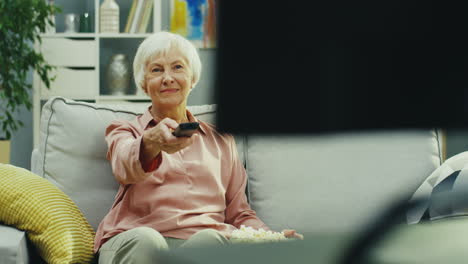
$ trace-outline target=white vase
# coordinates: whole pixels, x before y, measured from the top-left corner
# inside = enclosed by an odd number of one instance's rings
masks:
[[[104,0],[100,7],[100,32],[109,33],[119,33],[119,7],[115,0]]]

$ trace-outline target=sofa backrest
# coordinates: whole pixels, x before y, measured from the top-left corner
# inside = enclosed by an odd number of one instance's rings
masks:
[[[247,140],[246,161],[249,178],[249,192],[251,206],[265,223],[275,230],[290,228],[306,233],[320,233],[341,232],[350,233],[362,231],[385,210],[400,199],[409,199],[419,186],[441,163],[441,156],[438,130],[425,130],[389,131],[303,136],[249,136]]]
[[[249,179],[248,191],[250,203],[261,219],[274,230],[294,228],[301,232],[348,232],[358,230],[398,198],[411,196],[417,188],[441,163],[438,133],[434,130],[413,130],[388,132],[332,134],[317,136],[236,136],[239,155],[246,166]],[[114,119],[132,119],[145,110],[149,104],[107,105],[78,102],[60,97],[53,97],[44,105],[41,118],[40,144],[33,154],[32,171],[51,181],[68,195],[78,206],[95,230],[112,205],[118,187],[106,158],[107,146],[104,139],[105,128]],[[197,118],[212,123],[215,119],[215,105],[189,106]]]
[[[52,182],[63,191],[76,203],[95,230],[112,205],[116,193],[118,189],[118,184],[113,177],[110,164],[106,158],[107,146],[104,137],[105,129],[113,119],[124,119],[131,120],[146,110],[150,103],[140,104],[108,105],[79,102],[55,96],[47,101],[42,110],[40,132],[40,141],[38,149],[33,152],[32,171]],[[205,105],[203,106],[188,106],[189,110],[200,120],[214,122],[215,105]],[[238,151],[243,153],[243,149]]]

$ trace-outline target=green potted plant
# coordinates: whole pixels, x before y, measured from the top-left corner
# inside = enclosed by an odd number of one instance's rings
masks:
[[[31,99],[29,95],[32,86],[27,79],[27,75],[30,69],[36,71],[48,89],[53,78],[50,77],[53,67],[46,62],[40,52],[34,49],[34,42],[41,42],[40,32],[45,32],[46,26],[55,26],[52,19],[53,15],[61,10],[53,4],[49,4],[44,0],[0,0],[0,59],[0,136],[7,140],[11,138],[12,133],[16,131],[23,123],[15,118],[14,113],[18,111],[24,105],[29,111],[32,106]],[[1,146],[0,151],[7,147]]]

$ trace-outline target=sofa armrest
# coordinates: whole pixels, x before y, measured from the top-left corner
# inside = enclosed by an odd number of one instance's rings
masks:
[[[0,263],[5,264],[18,264],[29,263],[29,259],[27,243],[26,233],[17,229],[13,227],[7,226],[0,224]]]
[[[31,157],[31,172],[42,176],[42,175],[39,170],[40,170],[40,168],[41,162],[40,157],[41,159],[39,149],[35,148],[32,152]]]

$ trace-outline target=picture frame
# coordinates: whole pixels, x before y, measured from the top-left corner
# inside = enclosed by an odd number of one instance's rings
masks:
[[[198,48],[216,48],[216,14],[215,10],[216,6],[216,0],[170,0],[170,31],[180,35],[190,40]]]

